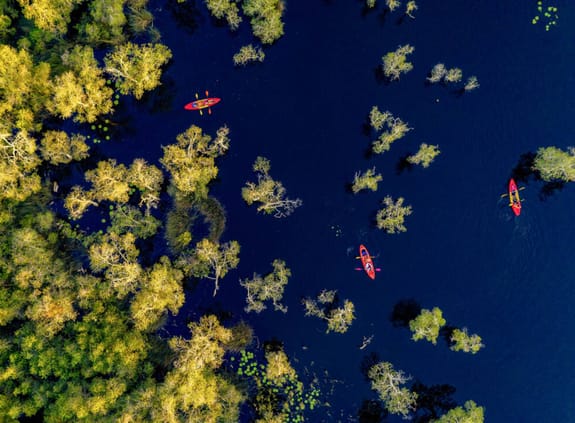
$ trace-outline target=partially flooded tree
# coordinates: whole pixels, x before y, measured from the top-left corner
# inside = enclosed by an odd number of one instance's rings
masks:
[[[418,8],[418,7],[415,1],[411,0],[412,1],[408,1],[406,5],[406,12],[405,10],[406,15],[413,19],[415,19],[414,15],[413,14]]]
[[[432,423],[484,423],[484,408],[479,406],[473,401],[469,400],[470,401],[466,401],[463,407],[457,407],[451,410],[444,415],[437,419],[432,421]]]
[[[161,187],[163,180],[163,176],[162,171],[155,166],[148,164],[143,158],[138,158],[133,161],[128,170],[128,181],[130,185],[138,189],[140,193],[140,206],[145,205],[147,214],[152,207],[156,207],[159,202]]]
[[[205,4],[212,15],[213,16],[218,19],[225,19],[227,22],[231,30],[234,31],[237,29],[242,21],[242,19],[239,15],[239,10],[237,5],[234,1],[226,0],[204,0]]]
[[[271,166],[269,160],[263,157],[257,157],[252,169],[257,173],[257,183],[251,182],[247,182],[241,193],[242,197],[247,204],[260,203],[256,210],[265,214],[273,214],[275,218],[280,218],[288,216],[298,207],[303,203],[300,199],[293,200],[286,197],[286,191],[281,182],[273,180],[269,173]]]
[[[241,47],[238,53],[234,54],[233,59],[234,65],[239,66],[244,66],[251,62],[257,62],[255,61],[263,62],[265,55],[263,51],[260,47],[256,47],[251,44],[249,44]]]
[[[398,0],[385,0],[386,5],[388,9],[392,12],[393,12],[401,6],[401,2]]]
[[[407,123],[402,121],[399,117],[394,117],[390,115],[386,122],[388,129],[380,134],[380,136],[376,140],[372,142],[372,151],[377,154],[380,154],[389,150],[394,142],[404,137],[406,133],[412,130]]]
[[[326,333],[333,331],[339,333],[345,333],[351,325],[355,317],[354,313],[355,309],[354,304],[348,300],[344,300],[343,305],[339,306],[339,302],[336,290],[322,290],[315,300],[309,297],[304,298],[302,301],[306,311],[306,316],[315,316],[327,321],[328,326]]]
[[[466,82],[464,86],[464,91],[471,91],[477,88],[479,88],[480,85],[476,76],[470,76]]]
[[[372,8],[375,7],[376,1],[377,0],[366,0],[366,5],[368,8]]]
[[[392,364],[388,362],[379,362],[370,368],[368,372],[368,376],[371,382],[371,388],[377,392],[380,399],[384,404],[385,409],[391,414],[397,414],[401,416],[405,419],[408,419],[411,412],[415,411],[417,399],[417,393],[411,392],[408,388],[401,386],[408,382],[412,377],[406,376],[404,372],[400,370],[395,370]]]
[[[388,124],[389,120],[393,118],[392,114],[388,111],[383,112],[383,113],[379,110],[377,106],[373,106],[370,112],[369,117],[369,121],[371,126],[374,130],[379,131],[387,124]]]
[[[41,187],[40,178],[36,170],[42,161],[38,155],[36,140],[25,131],[20,131],[13,133],[10,131],[2,132],[0,134],[0,198],[19,201],[23,201],[31,195],[40,191]]]
[[[205,199],[208,195],[208,184],[218,175],[218,169],[215,164],[215,159],[225,153],[229,147],[228,128],[224,126],[217,131],[217,135],[213,140],[208,134],[204,134],[201,128],[193,125],[183,133],[176,136],[177,143],[163,147],[164,154],[160,161],[165,168],[170,172],[174,186],[183,193],[192,195]]]
[[[484,346],[484,345],[480,336],[476,334],[469,335],[467,329],[468,328],[459,329],[455,328],[452,333],[450,340],[452,344],[450,349],[454,351],[463,351],[463,352],[475,354],[481,350]]]
[[[437,63],[439,64],[434,65],[427,80],[432,83],[437,83],[441,81],[445,76],[447,72],[447,68],[446,70],[444,63]]]
[[[111,159],[99,162],[96,169],[90,170],[85,172],[85,176],[86,180],[92,183],[93,198],[97,201],[101,201],[105,200],[122,203],[129,202],[130,190],[128,179],[129,172],[125,165],[116,163],[116,160]]]
[[[150,91],[160,85],[161,67],[167,63],[173,55],[167,46],[160,44],[146,44],[140,45],[129,42],[117,47],[105,57],[105,71],[117,82],[120,92],[124,94],[132,94],[136,99],[140,99],[146,91]]]
[[[419,148],[416,154],[411,156],[407,157],[407,162],[412,164],[421,165],[426,168],[433,162],[436,156],[440,154],[440,151],[437,145],[427,145],[426,143],[422,143]]]
[[[407,45],[399,46],[395,52],[390,52],[382,57],[383,67],[383,71],[386,77],[390,78],[392,80],[397,80],[402,73],[406,73],[413,69],[413,64],[407,61],[407,56],[414,52],[414,47]]]
[[[247,289],[247,294],[245,311],[248,312],[254,311],[259,313],[267,308],[265,302],[271,300],[276,311],[287,312],[287,307],[281,303],[285,288],[291,275],[291,271],[282,260],[277,259],[272,262],[273,271],[264,277],[254,273],[253,279],[240,280],[240,285]]]
[[[351,188],[353,193],[355,194],[364,189],[369,189],[373,191],[377,191],[378,187],[378,183],[382,180],[382,174],[376,174],[375,166],[374,168],[366,170],[364,173],[356,172],[353,183]]]
[[[67,133],[63,131],[47,131],[41,140],[41,146],[40,150],[43,158],[52,164],[56,165],[63,164],[67,164],[73,161],[78,161],[89,157],[89,148],[85,141],[87,140],[83,135],[75,134],[69,137]]]
[[[463,76],[462,71],[461,69],[457,68],[452,68],[448,70],[447,71],[444,77],[444,81],[449,83],[453,83],[460,82]]]
[[[222,244],[215,243],[204,237],[196,246],[192,260],[191,271],[192,275],[209,279],[214,280],[214,290],[213,295],[215,296],[219,288],[219,280],[225,276],[231,269],[235,269],[239,263],[240,244],[236,241],[232,241]]]
[[[422,309],[420,314],[414,319],[409,322],[409,327],[413,334],[412,339],[416,341],[424,339],[436,345],[440,330],[446,323],[446,320],[443,318],[441,309],[434,307],[431,311],[426,309]]]
[[[533,163],[533,169],[538,172],[541,177],[544,181],[549,181],[558,180],[568,182],[575,181],[575,148],[571,147],[564,151],[556,147],[550,146],[552,147],[543,147],[539,148]]]
[[[403,206],[404,200],[401,196],[395,203],[391,196],[386,196],[383,201],[384,208],[378,211],[376,217],[376,224],[378,228],[386,231],[387,233],[392,234],[403,232],[407,230],[404,224],[405,217],[412,213],[412,206]]]
[[[64,206],[68,212],[70,216],[70,218],[75,220],[81,218],[90,206],[98,206],[98,202],[95,201],[94,196],[92,191],[85,191],[82,187],[78,186],[73,186],[70,192],[66,197],[64,202]]]
[[[242,7],[244,12],[250,19],[253,35],[260,39],[263,44],[271,44],[278,39],[284,34],[284,24],[281,20],[285,6],[283,0],[244,0]]]

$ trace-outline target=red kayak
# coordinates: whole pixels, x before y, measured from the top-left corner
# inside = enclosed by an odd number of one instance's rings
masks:
[[[508,192],[509,198],[509,205],[512,209],[515,215],[519,216],[521,212],[521,202],[518,188],[513,178],[511,178],[509,182]]]
[[[369,277],[373,280],[375,279],[376,271],[373,261],[367,249],[364,245],[359,245],[359,257],[361,260],[363,269]]]
[[[210,98],[198,99],[198,100],[188,103],[183,107],[187,110],[199,110],[207,108],[209,108],[214,105],[220,102],[221,100],[220,98],[212,97]]]

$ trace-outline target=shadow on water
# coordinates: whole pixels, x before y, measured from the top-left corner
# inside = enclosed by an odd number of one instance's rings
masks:
[[[411,171],[414,167],[414,165],[407,160],[411,155],[412,154],[406,154],[402,156],[401,156],[396,166],[396,174],[399,175],[405,171]]]
[[[536,173],[533,169],[534,160],[536,156],[534,152],[528,152],[521,155],[517,164],[513,169],[511,173],[512,178],[518,183],[526,183],[531,177],[536,177]]]
[[[361,405],[358,411],[358,423],[379,423],[383,421],[387,417],[388,413],[383,407],[379,401],[373,400],[364,400]]]
[[[411,388],[413,392],[417,393],[417,401],[415,415],[413,421],[416,423],[427,423],[437,419],[451,409],[458,406],[452,397],[457,389],[451,385],[446,384],[427,386],[419,382],[415,382]]]
[[[419,303],[412,299],[406,299],[400,301],[395,305],[390,317],[390,320],[394,327],[408,327],[410,321],[417,317],[421,312],[421,307]]]
[[[371,352],[362,358],[360,368],[361,373],[364,377],[366,381],[369,381],[369,377],[368,374],[370,369],[376,364],[381,361],[379,356],[376,352]]]
[[[199,25],[202,21],[202,17],[195,3],[195,0],[189,0],[181,3],[176,0],[168,0],[167,8],[171,13],[178,26],[190,34],[192,34],[198,29]]]
[[[391,84],[391,82],[390,78],[385,75],[384,70],[382,65],[381,64],[376,67],[373,70],[374,77],[378,85],[383,85],[387,86]]]
[[[145,106],[152,114],[173,110],[173,100],[177,93],[175,80],[170,77],[166,77],[164,73],[161,80],[161,84],[155,89],[149,92],[145,93],[140,103]]]
[[[457,327],[449,325],[444,325],[440,330],[440,335],[444,340],[448,346],[450,346],[454,343],[451,340],[452,335],[455,329],[459,329]]]

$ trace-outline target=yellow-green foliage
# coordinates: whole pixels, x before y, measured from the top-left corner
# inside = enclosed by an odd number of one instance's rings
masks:
[[[43,159],[48,161],[52,164],[56,165],[69,163],[72,161],[78,161],[88,157],[89,148],[85,141],[86,139],[83,135],[75,134],[70,138],[65,131],[46,131],[41,141],[41,152]]]
[[[369,169],[362,174],[360,172],[356,172],[353,183],[351,188],[353,193],[355,194],[362,190],[366,189],[370,189],[372,191],[377,191],[378,187],[378,183],[382,180],[381,174],[376,174],[375,166],[373,169]]]
[[[346,333],[355,318],[355,308],[353,303],[347,299],[344,300],[343,305],[338,307],[339,303],[336,290],[322,290],[315,300],[306,296],[302,301],[306,311],[306,316],[315,316],[327,321],[327,328],[326,333],[333,331],[339,333]]]
[[[407,230],[404,224],[405,217],[410,215],[412,212],[412,206],[403,206],[404,198],[400,197],[394,202],[390,196],[386,196],[383,201],[384,208],[378,211],[376,217],[376,224],[378,228],[386,231],[387,233],[392,234],[403,232]]]
[[[289,215],[298,207],[303,203],[300,199],[292,200],[286,197],[286,191],[281,182],[273,180],[269,174],[271,166],[269,160],[263,157],[258,157],[254,163],[253,168],[257,175],[258,183],[247,182],[241,193],[242,197],[247,204],[260,203],[256,210],[265,214],[272,214],[277,218],[285,217]]]
[[[308,388],[301,382],[297,373],[292,367],[288,357],[282,349],[270,349],[265,352],[265,365],[258,364],[252,352],[242,350],[237,367],[237,375],[246,380],[250,388],[256,391],[252,404],[255,410],[257,417],[255,421],[259,423],[305,422],[304,413],[306,409],[312,410],[318,405],[319,389],[312,386]],[[235,361],[235,356],[231,359]]]
[[[384,120],[384,124],[387,129],[380,134],[378,138],[372,142],[372,151],[377,154],[380,154],[389,150],[394,142],[404,137],[406,133],[412,130],[407,123],[402,121],[399,117],[394,117],[390,112],[385,112],[378,117],[377,124],[380,120]]]
[[[250,21],[252,28],[253,34],[260,39],[263,44],[271,44],[282,36],[284,32],[284,25],[281,19],[285,8],[283,0],[244,0],[242,7],[245,14],[252,19]]]
[[[392,80],[397,80],[402,73],[406,73],[413,69],[413,64],[407,61],[407,55],[413,53],[414,47],[407,45],[399,46],[395,52],[390,52],[382,57],[383,67],[383,71],[386,77],[390,78]]]
[[[452,346],[450,348],[454,351],[461,351],[469,353],[476,354],[480,349],[484,347],[481,337],[477,334],[469,335],[466,328],[461,329],[454,329],[451,335],[450,341],[452,342]]]
[[[258,313],[266,309],[265,301],[271,300],[276,311],[287,312],[287,307],[281,304],[281,300],[283,296],[284,290],[291,276],[291,271],[286,266],[284,261],[277,259],[272,262],[273,271],[264,277],[254,273],[253,279],[240,280],[240,285],[246,289],[247,292],[245,312],[249,312],[254,311]]]
[[[236,3],[234,1],[226,0],[204,0],[205,3],[208,9],[213,16],[219,19],[225,18],[231,30],[233,31],[237,29],[242,21],[242,19],[239,15],[239,10]]]
[[[172,54],[168,47],[161,44],[146,44],[140,45],[129,42],[117,47],[105,57],[105,70],[117,83],[119,91],[124,94],[131,94],[139,100],[146,91],[150,91],[160,85],[161,67],[169,61],[172,56]]]
[[[548,31],[553,26],[557,25],[558,15],[558,8],[555,6],[551,6],[543,7],[543,1],[539,0],[537,3],[537,13],[532,20],[532,24],[537,24],[540,20],[545,23],[545,30]]]
[[[260,62],[264,62],[265,54],[261,48],[255,47],[251,44],[241,47],[238,53],[234,54],[233,59],[234,65],[239,66],[244,66],[251,62],[259,61]]]
[[[444,76],[444,81],[450,83],[455,83],[461,81],[463,74],[462,75],[462,70],[458,68],[452,68],[447,70]]]
[[[422,143],[419,148],[416,154],[411,156],[407,157],[407,161],[412,164],[421,165],[426,168],[433,162],[436,156],[440,154],[440,151],[437,145],[427,145],[426,143]]]
[[[406,5],[406,12],[405,10],[406,15],[413,19],[415,19],[415,16],[414,18],[413,14],[418,8],[418,7],[415,1],[411,0],[412,1],[408,1]]]
[[[566,182],[575,181],[575,148],[569,148],[566,152],[556,147],[542,147],[538,149],[533,165],[533,169],[538,172],[544,181],[560,180]]]
[[[398,0],[385,0],[386,4],[386,5],[391,12],[395,11],[401,4],[402,3]]]
[[[484,423],[484,408],[479,406],[473,401],[469,400],[470,401],[466,401],[463,407],[457,407],[450,410],[446,414],[435,420],[432,420],[432,423],[457,423],[461,422],[468,423]]]
[[[416,402],[418,397],[417,393],[413,392],[402,386],[412,378],[405,375],[403,371],[399,370],[395,370],[392,364],[388,362],[379,362],[370,368],[368,372],[368,376],[371,382],[371,388],[377,392],[380,399],[384,404],[385,409],[391,414],[396,414],[401,415],[404,419],[408,419],[411,412],[415,411]]]
[[[210,279],[214,281],[214,290],[213,295],[215,296],[219,288],[219,280],[225,276],[230,269],[235,269],[239,263],[240,244],[236,241],[232,241],[222,244],[216,243],[204,237],[196,246],[193,257],[190,272],[194,276]]]
[[[442,315],[442,311],[435,306],[431,311],[426,309],[421,310],[421,313],[414,319],[409,322],[410,330],[413,332],[412,339],[416,341],[424,339],[436,345],[440,330],[446,323],[446,321]]]
[[[63,61],[66,71],[56,77],[52,96],[47,106],[51,113],[62,118],[72,118],[79,122],[94,122],[98,116],[112,111],[112,89],[108,87],[102,71],[99,67],[91,47],[87,46],[76,46],[64,55]]]
[[[220,128],[215,139],[203,133],[201,128],[193,125],[183,133],[177,136],[177,143],[163,147],[164,154],[160,161],[165,168],[170,172],[172,182],[176,188],[185,194],[191,194],[203,198],[208,196],[208,184],[217,176],[218,170],[215,164],[215,158],[225,153],[229,146],[228,131],[226,127]]]

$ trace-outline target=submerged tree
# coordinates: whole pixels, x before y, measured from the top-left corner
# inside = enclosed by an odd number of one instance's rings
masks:
[[[404,419],[408,419],[411,412],[415,411],[417,399],[417,393],[411,391],[407,388],[402,386],[412,378],[405,375],[403,371],[394,369],[392,364],[388,362],[379,362],[370,368],[368,372],[368,376],[371,382],[371,388],[377,392],[380,399],[384,404],[385,409],[391,414],[396,414],[401,415]]]
[[[281,182],[273,180],[269,174],[271,166],[269,160],[263,157],[258,157],[254,163],[253,168],[257,175],[258,183],[247,182],[245,187],[242,188],[242,197],[247,204],[260,203],[256,210],[265,214],[273,214],[275,218],[280,218],[288,216],[298,207],[303,203],[300,199],[293,200],[286,197],[286,191]]]
[[[400,197],[395,203],[390,196],[386,196],[383,201],[385,207],[377,212],[376,219],[376,224],[378,228],[386,231],[387,233],[392,234],[403,232],[407,230],[404,224],[405,217],[412,213],[412,206],[403,206],[404,198]]]
[[[360,172],[356,172],[353,183],[351,188],[353,193],[355,194],[364,189],[369,189],[373,191],[377,191],[378,184],[382,179],[381,174],[376,174],[375,166],[375,168],[369,169],[362,174]]]
[[[67,164],[73,161],[78,161],[89,157],[89,148],[85,141],[87,140],[83,135],[75,134],[69,137],[67,133],[63,131],[52,131],[45,132],[41,142],[41,154],[44,159],[55,165],[63,164]]]
[[[462,70],[458,68],[452,68],[448,70],[444,76],[444,81],[450,83],[455,83],[461,81],[462,77],[463,77]]]
[[[394,117],[390,115],[386,122],[388,129],[380,134],[380,136],[376,140],[372,142],[372,151],[377,154],[380,154],[389,150],[393,142],[404,137],[406,133],[412,130],[407,123],[402,121],[399,117]]]
[[[210,279],[214,281],[214,288],[213,295],[215,296],[219,288],[219,280],[225,276],[231,269],[235,269],[239,263],[240,244],[236,241],[227,242],[221,245],[213,242],[204,237],[196,246],[194,254],[191,260],[190,269],[191,274],[195,276]]]
[[[538,149],[533,165],[533,169],[538,172],[542,179],[547,182],[555,180],[565,181],[566,182],[575,181],[575,148],[571,147],[564,151],[556,147],[542,147]]]
[[[401,3],[399,0],[385,0],[387,8],[392,12],[396,10],[396,9],[400,7]]]
[[[415,1],[411,0],[407,2],[406,7],[406,15],[413,19],[415,19],[415,17],[413,15],[413,14],[418,8],[418,7]]]
[[[243,19],[239,16],[239,9],[237,5],[234,1],[226,0],[204,0],[205,4],[212,15],[213,16],[218,19],[222,19],[225,18],[231,30],[233,31],[237,30],[239,26]]]
[[[480,85],[476,76],[470,76],[466,82],[464,86],[464,91],[471,91],[479,87]]]
[[[202,129],[193,125],[183,133],[176,136],[177,143],[163,147],[164,154],[160,161],[165,168],[170,172],[174,186],[184,194],[191,194],[200,198],[206,198],[208,194],[208,184],[218,175],[218,170],[215,164],[215,159],[225,153],[229,147],[228,128],[224,126],[219,129],[215,138],[203,133]]]
[[[383,67],[383,71],[386,77],[390,78],[392,80],[397,80],[402,73],[406,73],[413,69],[413,64],[407,61],[407,55],[413,53],[414,47],[407,45],[402,46],[400,45],[395,52],[390,52],[382,57]]]
[[[484,346],[484,345],[480,336],[476,334],[469,335],[466,327],[461,330],[456,328],[453,331],[451,335],[450,340],[452,344],[450,349],[454,351],[463,351],[463,352],[475,354],[481,350]]]
[[[419,148],[416,154],[411,156],[407,157],[407,161],[412,164],[421,165],[426,168],[433,162],[436,156],[440,154],[439,149],[437,145],[427,145],[426,143],[422,143]]]
[[[432,421],[431,423],[484,423],[484,408],[479,406],[473,401],[469,400],[470,401],[466,401],[463,407],[457,407],[451,410],[447,413],[438,419]]]
[[[377,106],[373,106],[370,112],[369,117],[369,121],[371,126],[374,130],[379,131],[386,125],[388,124],[389,120],[393,118],[392,114],[388,111],[383,112],[383,113],[379,110]]]
[[[306,316],[315,316],[327,321],[328,326],[326,333],[333,331],[339,333],[345,333],[355,318],[355,308],[353,303],[346,299],[342,306],[338,307],[339,302],[336,295],[337,290],[324,290],[314,299],[307,297],[302,300],[304,306],[306,311]]]
[[[430,72],[430,76],[426,78],[429,82],[434,83],[440,82],[444,77],[446,75],[447,71],[444,64],[443,63],[439,63],[435,65],[434,66]]]
[[[247,289],[247,294],[245,311],[248,312],[254,311],[259,313],[267,308],[264,302],[271,300],[276,311],[287,312],[287,307],[281,303],[285,288],[291,275],[291,271],[286,266],[284,261],[277,259],[272,262],[273,271],[264,277],[254,273],[253,278],[251,279],[240,280],[240,285]]]
[[[424,339],[436,345],[440,330],[446,323],[446,321],[442,315],[442,311],[435,306],[431,311],[426,309],[422,309],[420,315],[409,322],[410,330],[413,332],[412,339],[416,341]]]
[[[283,0],[244,0],[242,6],[244,13],[251,18],[250,22],[254,36],[260,39],[263,44],[271,44],[278,39],[284,34],[284,24],[281,20],[285,6]]]
[[[249,44],[241,47],[238,53],[234,54],[233,59],[234,65],[239,66],[244,66],[251,62],[257,62],[255,61],[263,62],[265,55],[262,49],[258,47],[254,47],[252,44]]]

